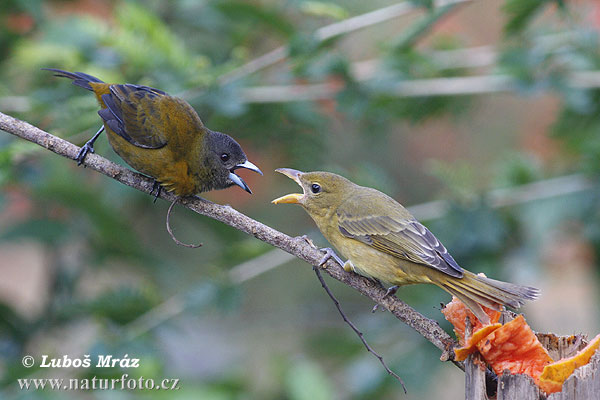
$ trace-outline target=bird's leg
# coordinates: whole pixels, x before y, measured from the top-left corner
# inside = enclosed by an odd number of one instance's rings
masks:
[[[319,267],[322,267],[331,257],[341,266],[347,271],[349,271],[346,266],[346,264],[350,263],[349,259],[345,264],[341,259],[335,252],[332,248],[318,248],[313,242],[307,235],[303,235],[299,237],[299,238],[307,242],[312,248],[320,250],[325,252],[325,254],[318,264]]]
[[[160,182],[155,179],[154,178],[153,186],[151,192],[148,194],[152,195],[156,190],[156,193],[154,197],[153,203],[156,203],[157,198],[160,196],[162,189]]]
[[[399,381],[403,388],[406,395],[406,389],[404,383],[400,377],[388,367],[383,358],[376,352],[373,349],[367,342],[363,334],[352,322],[346,315],[342,309],[339,302],[330,289],[323,278],[321,273],[318,267],[314,266],[312,267],[326,293],[330,297],[338,311],[342,317],[345,323],[356,333],[368,352],[374,355],[380,362],[387,372]],[[333,258],[333,255],[329,256]]]
[[[328,247],[329,248],[321,248],[320,251],[324,251],[326,253],[325,254],[322,258],[319,263],[319,267],[321,267],[331,258],[333,258],[338,264],[346,269],[346,263],[344,263],[341,259],[335,252],[333,249]]]
[[[386,292],[382,298],[382,300],[390,296],[391,296],[395,295],[399,288],[398,284],[393,286],[389,287]],[[376,312],[379,307],[379,304],[375,304],[372,310],[373,313]],[[382,283],[380,282],[379,282],[380,284]]]
[[[398,284],[393,286],[389,287],[386,292],[386,293],[383,297],[384,300],[387,297],[392,296],[396,294],[399,288]]]
[[[85,158],[88,153],[93,153],[95,152],[93,147],[94,143],[98,138],[100,134],[104,131],[104,125],[101,126],[101,127],[92,138],[85,143],[81,148],[76,158],[77,162],[77,165],[81,165],[83,162]]]

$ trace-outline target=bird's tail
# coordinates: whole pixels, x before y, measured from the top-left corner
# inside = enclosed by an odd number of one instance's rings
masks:
[[[51,68],[42,68],[42,70],[46,70],[54,72],[55,76],[68,78],[73,80],[73,84],[75,85],[91,91],[95,91],[90,84],[90,82],[99,83],[105,83],[97,78],[87,74],[80,72],[69,72],[62,70]]]
[[[481,306],[499,310],[505,305],[515,308],[519,308],[527,300],[536,300],[540,295],[539,289],[500,281],[477,275],[467,271],[463,271],[464,275],[462,278],[452,278],[436,284],[462,301],[475,315],[481,322],[485,324],[489,323],[489,317],[484,311]]]

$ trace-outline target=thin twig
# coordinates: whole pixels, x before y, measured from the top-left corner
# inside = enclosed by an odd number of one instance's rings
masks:
[[[392,376],[399,381],[403,388],[406,395],[407,391],[405,385],[402,379],[393,371],[388,367],[384,360],[368,343],[364,337],[363,333],[354,325],[352,321],[348,319],[341,307],[341,305],[324,280],[320,271],[320,267],[317,266],[313,266],[313,269],[319,280],[322,286],[335,305],[338,311],[342,317],[344,321],[358,336],[368,352],[372,353],[379,361],[386,370],[388,374]]]
[[[24,96],[5,96],[0,98],[0,109],[9,112],[28,112],[31,108],[31,102],[28,97]]]
[[[418,97],[472,95],[514,91],[518,89],[518,80],[509,75],[482,75],[476,76],[436,78],[401,81],[374,92],[376,94],[398,97]],[[330,83],[252,86],[240,89],[242,102],[251,103],[262,103],[306,101],[314,101],[332,99],[345,87],[339,83]],[[573,73],[566,78],[566,85],[576,89],[591,89],[600,87],[600,71],[580,71]],[[362,78],[366,79],[364,72]]]
[[[174,242],[178,245],[189,248],[198,248],[202,246],[202,243],[196,244],[198,245],[193,244],[189,244],[182,242],[176,238],[172,231],[170,224],[170,216],[173,208],[175,204],[179,201],[180,197],[178,197],[173,200],[168,209],[166,216],[166,225],[167,231]],[[156,198],[155,196],[155,200],[156,202]]]
[[[349,33],[393,19],[407,14],[417,9],[419,7],[410,1],[404,1],[399,3],[378,9],[331,24],[320,28],[315,31],[314,35],[317,40],[321,42],[343,34]],[[221,86],[259,71],[284,60],[288,54],[287,46],[281,46],[269,52],[219,77],[218,82]],[[472,0],[437,0],[434,7],[443,7],[448,5],[466,2]]]
[[[325,40],[334,36],[347,33],[401,16],[415,10],[416,6],[407,1],[389,6],[360,15],[320,28],[314,33],[319,40]],[[492,65],[497,58],[497,54],[491,46],[479,47],[433,52],[432,56],[441,68],[453,68],[480,67]],[[280,46],[219,77],[218,84],[223,85],[252,74],[284,60],[287,56],[287,50],[286,46]],[[567,31],[556,34],[542,35],[538,38],[540,49],[547,51],[563,43],[573,40],[579,33]],[[453,4],[457,4],[471,0],[458,0],[454,1],[436,1],[436,7],[441,8]],[[363,65],[357,62],[355,68],[365,66],[371,62],[380,62],[380,60],[365,61]],[[360,80],[367,79],[359,74],[356,78]],[[369,74],[368,78],[373,77]]]
[[[497,59],[498,55],[493,46],[486,45],[484,46],[471,47],[451,50],[437,50],[426,53],[431,59],[433,63],[439,70],[463,68],[476,68],[489,67],[494,65]],[[381,73],[380,69],[384,63],[383,58],[374,58],[360,61],[356,61],[350,64],[350,72],[352,77],[358,82],[369,80]]]
[[[237,265],[230,269],[228,274],[231,280],[235,284],[240,284],[264,273],[278,266],[289,262],[295,259],[294,256],[281,250],[282,249],[275,248],[260,255]]]
[[[123,336],[125,341],[132,341],[166,321],[182,313],[186,308],[186,301],[178,294],[172,295],[172,297],[146,312],[127,324],[124,330],[125,334]]]

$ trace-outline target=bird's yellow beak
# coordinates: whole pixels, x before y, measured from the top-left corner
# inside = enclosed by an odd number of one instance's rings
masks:
[[[273,204],[296,204],[300,203],[300,200],[303,196],[303,194],[294,193],[292,194],[288,194],[273,200],[272,201]],[[300,177],[302,172],[297,170],[286,168],[280,168],[275,170],[275,171],[283,174],[292,179],[301,186]]]

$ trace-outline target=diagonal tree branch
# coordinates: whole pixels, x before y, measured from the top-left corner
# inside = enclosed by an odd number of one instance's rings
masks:
[[[458,96],[505,92],[513,92],[519,90],[519,80],[510,75],[500,74],[496,75],[483,75],[418,79],[399,81],[373,93],[378,94],[404,98],[438,96]],[[344,85],[339,82],[322,83],[252,86],[240,89],[240,99],[246,103],[278,103],[302,101],[314,101],[331,99],[344,89]],[[600,87],[600,71],[576,71],[567,76],[565,81],[568,86],[575,89],[594,89]],[[376,69],[371,68],[366,74],[364,70],[360,73],[360,81],[366,81],[376,73]]]
[[[323,270],[333,278],[353,288],[365,296],[389,310],[393,315],[416,331],[443,352],[441,360],[453,360],[453,354],[451,350],[456,343],[436,322],[422,315],[398,298],[391,296],[385,296],[386,290],[372,281],[356,274],[347,272],[334,261],[330,260],[323,266]],[[323,254],[317,249],[311,247],[304,239],[291,237],[251,218],[226,205],[219,205],[198,197],[180,199],[180,204],[200,214],[215,219],[289,253],[313,266],[318,266]],[[41,146],[64,157],[75,160],[80,149],[79,147],[65,140],[52,135],[30,124],[0,112],[0,129]],[[138,190],[150,194],[153,188],[153,180],[143,175],[116,164],[96,154],[88,154],[84,162],[85,166]],[[174,200],[175,196],[162,190],[160,197],[170,202]],[[455,363],[464,369],[461,363]]]
[[[390,20],[407,14],[417,9],[419,7],[410,1],[403,1],[392,5],[378,9],[321,27],[314,32],[315,38],[320,42]],[[285,60],[288,54],[287,46],[280,46],[219,77],[218,82],[221,86],[269,67],[281,61]],[[461,3],[467,2],[472,0],[436,0],[433,5],[438,8]]]

